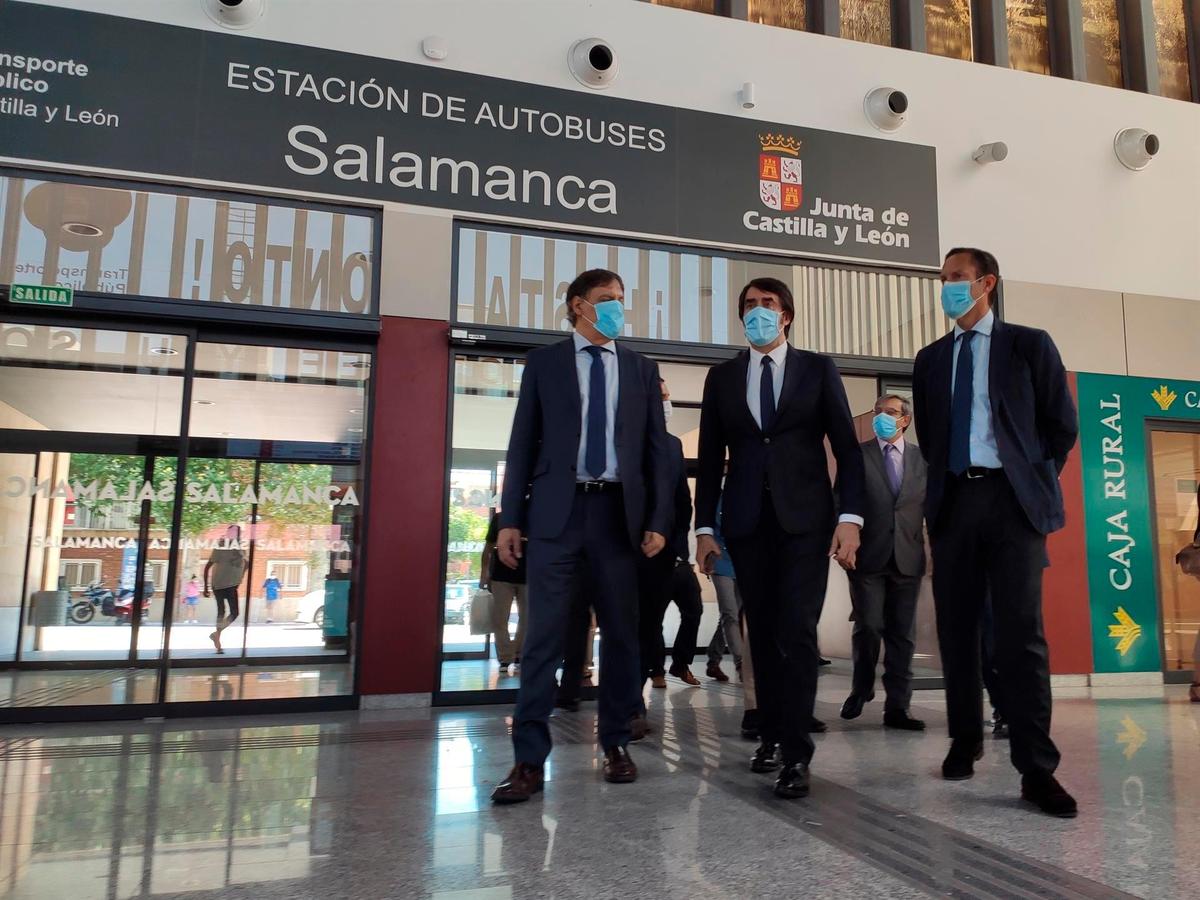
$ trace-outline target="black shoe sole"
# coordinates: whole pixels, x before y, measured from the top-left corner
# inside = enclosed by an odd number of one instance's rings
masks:
[[[947,774],[943,769],[942,776],[944,780],[953,782],[970,780],[975,775],[974,771],[964,774]]]
[[[637,779],[637,774],[617,776],[606,774],[603,777],[605,782],[615,784],[623,784],[634,783]]]
[[[534,795],[542,793],[544,787],[538,786],[529,796],[521,797],[516,797],[504,796],[498,797],[494,795],[490,798],[493,805],[513,805],[530,801]]]
[[[768,764],[751,763],[750,770],[756,774],[768,774],[777,771],[780,767],[780,763]]]
[[[781,799],[802,799],[808,797],[810,793],[809,787],[797,788],[788,788],[777,785],[772,789],[775,796]]]
[[[896,730],[915,732],[922,732],[926,730],[926,726],[923,723],[919,725],[897,724],[890,724],[886,721],[883,723],[885,728]]]

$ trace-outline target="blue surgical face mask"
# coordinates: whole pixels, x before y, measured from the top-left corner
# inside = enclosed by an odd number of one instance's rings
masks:
[[[872,422],[873,429],[878,438],[885,441],[891,441],[899,432],[899,428],[896,418],[885,412],[881,412],[875,416]]]
[[[972,285],[986,276],[968,282],[964,281],[944,282],[941,289],[941,301],[943,309],[947,316],[954,320],[959,319],[972,309],[978,301],[971,294],[970,289]]]
[[[591,305],[595,311],[596,318],[592,323],[599,333],[610,340],[614,340],[623,333],[625,308],[623,302],[618,300],[607,300]]]
[[[768,346],[778,338],[780,331],[780,312],[762,306],[753,308],[746,312],[743,318],[743,323],[746,336],[749,342],[756,347]]]

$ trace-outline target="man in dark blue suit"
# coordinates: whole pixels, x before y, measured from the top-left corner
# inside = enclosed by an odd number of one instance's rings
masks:
[[[990,590],[995,644],[995,665],[1004,688],[1013,763],[1022,775],[1022,796],[1048,814],[1071,818],[1078,805],[1053,776],[1061,757],[1050,736],[1051,702],[1048,651],[1043,631],[1041,595],[1047,535],[1063,526],[1065,514],[1058,476],[1077,437],[1078,422],[1063,363],[1052,339],[1044,331],[1000,322],[992,308],[1001,273],[993,254],[974,248],[955,248],[948,253],[941,271],[943,310],[957,322],[952,332],[922,350],[915,359],[913,392],[918,440],[929,464],[925,510],[934,561],[933,587],[947,701],[951,747],[942,767],[947,780],[969,779],[983,751],[980,616]]]
[[[781,767],[774,790],[777,796],[791,800],[809,793],[809,765],[815,748],[811,736],[818,669],[817,625],[824,602],[830,555],[852,570],[860,540],[865,476],[864,463],[840,375],[830,358],[790,347],[786,339],[794,316],[794,301],[788,285],[774,278],[755,278],[741,291],[738,308],[751,349],[710,370],[705,383],[700,428],[696,511],[697,561],[708,574],[721,551],[713,535],[719,500],[722,506],[722,529],[744,600],[763,741],[751,762],[752,771],[765,773]],[[836,513],[825,448],[827,438],[837,461],[842,515]],[[727,450],[730,460],[722,489]]]
[[[630,719],[639,711],[639,672],[637,562],[640,554],[651,558],[663,550],[670,521],[674,466],[669,454],[657,364],[615,342],[623,332],[624,284],[615,272],[599,269],[583,272],[567,289],[568,317],[576,330],[570,339],[528,353],[508,449],[497,551],[505,565],[515,566],[527,537],[528,622],[520,688],[513,723],[515,767],[491,795],[494,803],[520,803],[543,788],[543,765],[552,747],[548,719],[554,704],[556,670],[561,659],[574,577],[585,562],[591,577],[591,597],[604,639],[599,699],[599,735],[604,754],[604,778],[614,784],[636,781],[637,770],[625,747],[630,739]]]

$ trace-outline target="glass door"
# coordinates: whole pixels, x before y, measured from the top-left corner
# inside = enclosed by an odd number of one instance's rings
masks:
[[[1200,581],[1183,573],[1174,558],[1180,549],[1191,542],[1197,534],[1200,496],[1200,431],[1175,431],[1153,430],[1150,435],[1157,564],[1163,627],[1163,658],[1166,671],[1193,671],[1197,665],[1196,652],[1200,627]]]

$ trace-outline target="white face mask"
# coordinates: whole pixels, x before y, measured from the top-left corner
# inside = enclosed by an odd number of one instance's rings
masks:
[[[667,400],[663,402],[663,407],[665,420],[669,421],[671,419],[673,412],[672,401]]]

